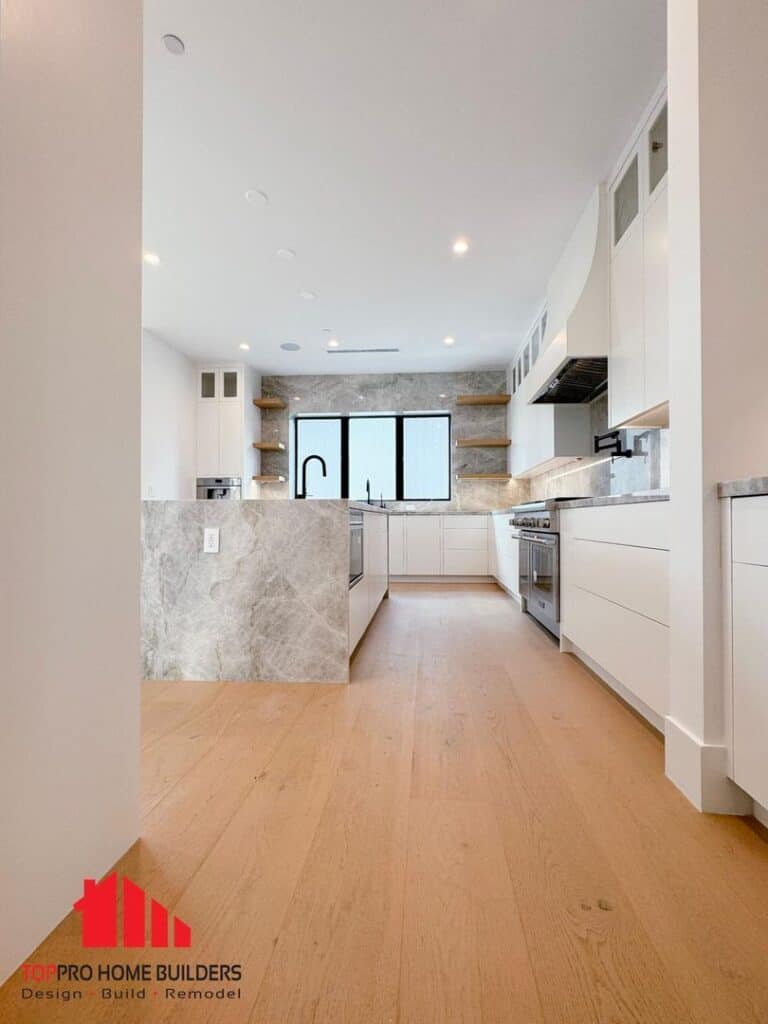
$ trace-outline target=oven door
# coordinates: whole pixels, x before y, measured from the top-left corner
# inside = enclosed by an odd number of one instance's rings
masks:
[[[559,613],[559,537],[555,534],[535,534],[526,532],[520,538],[526,542],[529,553],[527,606],[527,610],[554,633],[558,633]]]

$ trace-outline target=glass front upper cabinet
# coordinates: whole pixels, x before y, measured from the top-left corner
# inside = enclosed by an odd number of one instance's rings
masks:
[[[639,211],[639,188],[638,157],[636,152],[613,193],[613,209],[614,245],[618,244],[637,216]]]
[[[666,174],[668,165],[667,107],[665,103],[655,120],[648,134],[649,195],[653,193]]]

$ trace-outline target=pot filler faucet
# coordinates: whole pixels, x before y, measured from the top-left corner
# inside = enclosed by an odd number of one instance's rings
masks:
[[[317,460],[321,465],[323,478],[327,477],[327,469],[325,461],[320,455],[310,455],[303,460],[301,473],[302,477],[302,486],[301,493],[297,494],[296,498],[307,499],[307,467],[310,462]]]

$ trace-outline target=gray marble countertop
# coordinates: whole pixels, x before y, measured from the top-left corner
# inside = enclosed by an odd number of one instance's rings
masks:
[[[369,504],[363,501],[349,501],[348,506],[350,509],[383,514],[388,514],[392,511],[386,507],[383,508],[377,504]]]
[[[768,476],[763,476],[759,477],[753,477],[719,483],[718,492],[719,497],[724,498],[744,497],[764,495],[768,495]]]
[[[419,516],[434,516],[438,515],[447,516],[486,516],[492,513],[490,509],[485,511],[452,509],[445,510],[441,509],[430,510],[418,509],[411,510],[399,509],[389,509],[390,513],[394,515]]]
[[[602,496],[587,498],[575,499],[558,503],[558,509],[564,509],[609,506],[662,501],[668,501],[670,497],[669,491],[659,491],[640,492],[617,495]]]

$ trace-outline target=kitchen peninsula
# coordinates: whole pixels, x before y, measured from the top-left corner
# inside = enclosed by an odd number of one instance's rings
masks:
[[[347,682],[349,677],[349,508],[355,504],[341,500],[282,501],[249,500],[245,501],[145,501],[142,508],[142,650],[144,678],[158,680],[189,680]],[[219,530],[217,552],[204,552],[204,531],[210,528]],[[365,507],[368,514],[386,517],[386,511]]]

